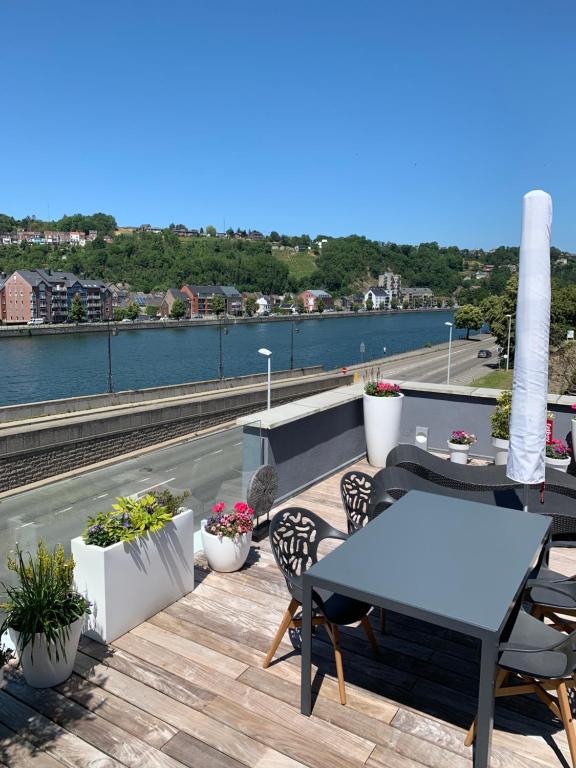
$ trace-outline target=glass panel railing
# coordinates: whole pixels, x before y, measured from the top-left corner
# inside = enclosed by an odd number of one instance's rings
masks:
[[[0,581],[12,582],[11,574],[7,571],[6,560],[18,543],[24,552],[33,552],[39,539],[43,539],[50,549],[61,542],[69,553],[71,539],[82,533],[88,517],[109,510],[118,496],[140,496],[149,491],[166,488],[175,493],[191,492],[185,504],[194,510],[195,530],[199,532],[201,520],[209,516],[213,506],[218,500],[230,505],[245,498],[249,478],[262,462],[262,446],[259,421],[249,425],[216,431],[127,459],[120,459],[113,464],[11,496],[0,501]],[[201,547],[199,534],[194,542],[196,550]]]

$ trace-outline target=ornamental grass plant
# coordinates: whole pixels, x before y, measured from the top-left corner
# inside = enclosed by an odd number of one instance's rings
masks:
[[[509,434],[512,398],[512,392],[508,390],[504,390],[498,398],[495,409],[491,416],[491,434],[493,438],[505,440],[509,440]]]
[[[66,558],[62,544],[50,553],[43,542],[39,540],[34,558],[29,552],[26,558],[18,545],[14,556],[8,558],[7,567],[19,578],[16,586],[2,584],[6,597],[0,608],[5,613],[0,629],[0,637],[8,628],[20,633],[18,645],[20,653],[30,644],[33,661],[34,646],[38,633],[45,636],[49,658],[53,652],[57,662],[63,654],[72,624],[91,612],[88,600],[75,590],[73,581],[74,561],[72,557]]]

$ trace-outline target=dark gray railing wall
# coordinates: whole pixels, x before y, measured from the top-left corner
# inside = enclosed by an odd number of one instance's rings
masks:
[[[279,498],[286,498],[363,456],[366,450],[363,423],[362,398],[321,411],[278,427],[261,431],[263,462],[275,464],[279,473]],[[405,396],[401,427],[400,442],[414,443],[416,427],[428,427],[428,449],[447,451],[446,442],[453,428],[473,432],[479,439],[470,452],[472,456],[493,457],[495,452],[491,444],[490,416],[494,409],[496,401],[495,397],[480,397],[403,389]],[[566,439],[571,433],[571,412],[569,407],[552,405],[550,409],[555,415],[554,436]]]

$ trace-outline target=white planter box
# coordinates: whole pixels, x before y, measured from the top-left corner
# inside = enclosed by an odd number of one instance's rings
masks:
[[[509,440],[492,437],[492,446],[496,449],[495,460],[495,465],[503,465],[507,464],[509,445]]]
[[[237,539],[233,539],[226,537],[221,538],[206,531],[204,525],[206,521],[202,521],[201,528],[201,532],[203,549],[211,569],[220,572],[233,572],[239,570],[244,564],[249,553],[252,537],[252,532],[241,534]]]
[[[450,453],[450,461],[453,463],[463,464],[467,464],[470,447],[470,444],[457,444],[447,440]]]
[[[9,630],[11,638],[20,657],[20,661],[27,684],[36,688],[46,688],[56,686],[68,679],[72,673],[81,632],[83,620],[79,619],[68,626],[68,638],[64,640],[64,652],[53,643],[48,654],[48,644],[43,634],[36,634],[33,648],[31,644],[26,646],[21,654],[19,644],[20,633],[12,629]],[[59,659],[55,658],[58,649]]]
[[[560,471],[566,474],[571,461],[570,457],[562,459],[557,459],[546,456],[545,459],[545,465]]]
[[[86,545],[80,537],[73,539],[71,544],[75,565],[75,579],[78,590],[92,602],[92,615],[88,616],[84,626],[84,634],[102,643],[109,643],[194,589],[194,538],[193,511],[188,509],[175,516],[162,530],[142,536],[130,543],[120,542],[104,548],[93,545]]]
[[[366,438],[368,462],[373,466],[381,468],[386,466],[386,460],[389,453],[399,442],[400,426],[404,394],[394,397],[381,397],[364,394],[363,399],[364,425]]]

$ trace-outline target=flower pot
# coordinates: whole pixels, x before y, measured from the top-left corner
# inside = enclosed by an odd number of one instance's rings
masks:
[[[20,633],[14,629],[9,630],[10,637],[18,652],[24,676],[29,686],[37,688],[48,688],[64,682],[72,673],[81,632],[83,619],[79,619],[68,626],[68,638],[63,637],[64,643],[63,653],[58,643],[58,660],[56,656],[56,645],[47,643],[44,635],[40,633],[35,635],[34,645],[29,644],[20,652]],[[66,630],[62,629],[60,633],[64,636]],[[50,656],[47,650],[50,646]]]
[[[364,394],[363,399],[364,423],[368,462],[373,466],[382,468],[386,466],[386,460],[389,453],[399,442],[401,417],[404,395],[400,394],[394,397],[381,397]]]
[[[247,558],[250,548],[252,537],[252,532],[242,534],[236,538],[222,537],[212,534],[205,530],[204,524],[202,524],[201,533],[203,549],[211,569],[220,572],[231,572],[239,570],[244,564]]]
[[[561,459],[551,458],[546,455],[545,460],[546,465],[551,467],[566,474],[572,458],[569,457]]]
[[[576,449],[576,419],[574,416],[571,420],[571,428],[572,448],[573,453]]]
[[[492,446],[496,449],[495,460],[495,465],[503,465],[507,464],[509,445],[509,440],[492,437]]]
[[[189,508],[175,516],[161,530],[143,535],[131,542],[119,542],[106,547],[85,544],[81,537],[71,540],[72,554],[76,563],[74,573],[77,589],[93,603],[92,613],[86,620],[83,633],[100,642],[109,643],[194,589],[194,513]]]
[[[467,464],[469,451],[470,449],[470,444],[461,444],[453,443],[449,440],[447,441],[450,453],[450,460],[452,463],[463,464]]]

